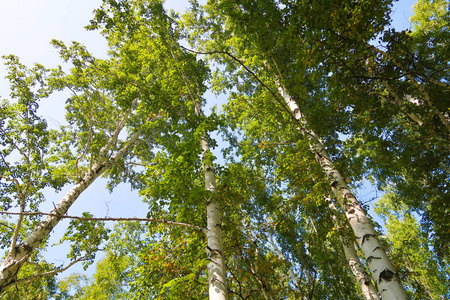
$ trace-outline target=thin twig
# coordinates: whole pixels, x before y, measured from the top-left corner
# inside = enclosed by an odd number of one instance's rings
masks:
[[[150,222],[154,222],[159,223],[176,226],[186,227],[202,231],[205,231],[206,229],[199,226],[185,223],[170,221],[163,219],[141,218],[133,217],[129,218],[117,217],[116,218],[112,217],[103,218],[91,217],[83,217],[75,216],[63,215],[52,213],[47,213],[38,211],[34,212],[24,212],[20,213],[18,212],[14,212],[0,211],[0,214],[13,215],[21,215],[28,216],[43,215],[56,217],[61,218],[81,220],[90,221],[131,221]]]
[[[231,58],[233,60],[240,64],[254,79],[258,81],[258,83],[262,85],[274,98],[289,114],[292,118],[297,121],[292,113],[283,101],[281,101],[277,95],[277,93],[273,91],[251,70],[239,59],[230,53],[225,51],[220,51],[202,52],[193,50],[180,45],[180,47],[192,53],[205,55],[218,54],[224,54]]]

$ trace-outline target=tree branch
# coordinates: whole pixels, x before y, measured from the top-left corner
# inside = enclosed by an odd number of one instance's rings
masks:
[[[280,100],[277,93],[273,91],[251,70],[239,59],[230,53],[225,51],[219,51],[203,52],[192,50],[181,45],[179,46],[189,52],[196,54],[208,55],[215,54],[224,54],[226,55],[243,67],[251,76],[269,92],[274,98],[289,114],[293,119],[297,121],[292,113],[283,101]]]
[[[86,259],[86,257],[87,257],[93,253],[88,253],[76,259],[71,262],[66,266],[61,268],[57,268],[51,271],[46,272],[32,276],[14,281],[15,282],[12,282],[6,286],[5,285],[5,289],[16,285],[29,282],[43,277],[50,276],[60,273],[65,271],[75,264]]]
[[[429,94],[423,87],[421,83],[416,80],[404,67],[404,66],[388,53],[382,50],[381,50],[374,46],[367,43],[364,43],[366,47],[373,50],[389,59],[398,67],[402,70],[404,76],[406,76],[420,92],[421,92],[429,106],[431,107],[433,112],[439,117],[446,128],[450,133],[450,126],[449,122],[433,103]],[[435,84],[437,82],[432,82]]]
[[[205,231],[206,229],[199,226],[185,223],[170,221],[163,219],[141,218],[133,217],[129,218],[117,217],[118,218],[110,217],[101,218],[93,217],[83,217],[75,216],[61,215],[53,213],[47,213],[38,211],[34,212],[24,212],[20,213],[18,212],[14,212],[0,211],[0,214],[13,215],[18,215],[31,216],[40,215],[51,216],[61,218],[81,220],[90,221],[130,221],[151,222],[160,223],[169,225],[185,227],[190,228],[201,231]]]
[[[2,222],[0,222],[0,226],[3,226],[8,228],[12,231],[14,231],[14,228],[13,228],[6,223]]]

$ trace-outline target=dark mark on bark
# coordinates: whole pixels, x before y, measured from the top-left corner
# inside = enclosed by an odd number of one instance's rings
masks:
[[[362,239],[361,246],[363,245],[365,241],[370,239],[370,237],[372,237],[376,238],[376,235],[374,234],[365,234]]]
[[[355,197],[352,193],[348,192],[344,194],[344,197],[348,199],[352,198],[356,198]]]
[[[378,257],[370,256],[367,258],[367,262],[369,263],[374,259],[381,259],[381,257]]]
[[[390,270],[389,269],[385,269],[380,273],[379,278],[379,283],[383,280],[384,280],[388,282],[392,281],[396,276],[396,274]]]
[[[208,257],[217,257],[218,255],[222,256],[221,250],[220,252],[218,249],[212,249],[211,247],[207,246],[206,245],[207,254],[208,252]]]
[[[101,165],[97,168],[95,172],[97,175],[100,174],[103,169],[104,169],[105,165],[101,164],[103,165]]]

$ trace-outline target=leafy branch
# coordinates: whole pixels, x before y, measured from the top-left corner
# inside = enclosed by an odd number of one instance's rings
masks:
[[[86,253],[86,254],[70,262],[67,266],[54,269],[53,270],[32,276],[16,280],[16,281],[11,282],[7,285],[4,287],[7,288],[20,284],[30,282],[43,277],[52,276],[65,271],[71,267],[75,264],[81,261],[87,260],[90,255],[92,255],[92,253]],[[28,261],[28,263],[35,264],[33,263]]]

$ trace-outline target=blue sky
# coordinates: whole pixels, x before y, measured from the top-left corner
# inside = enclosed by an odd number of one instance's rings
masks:
[[[47,67],[54,67],[61,63],[55,50],[49,43],[54,38],[68,43],[76,41],[86,45],[89,51],[98,57],[106,57],[106,43],[99,33],[86,31],[83,27],[89,23],[93,10],[101,4],[101,0],[2,0],[0,4],[0,55],[16,54],[24,64],[30,66],[37,62]],[[130,192],[127,186],[120,187],[110,195],[104,188],[105,181],[98,181],[85,192],[81,196],[69,211],[69,215],[80,215],[82,211],[89,211],[96,216],[101,217],[107,215],[114,217],[145,217],[147,207],[141,203],[138,194]],[[42,114],[48,118],[50,125],[63,122],[65,95],[59,93],[41,104]],[[414,4],[415,0],[402,0],[394,4],[393,11],[394,27],[398,29],[405,29],[409,28],[410,7]],[[9,89],[7,81],[3,79],[6,74],[5,68],[1,64],[0,69],[0,98],[9,98]],[[66,248],[56,248],[50,251],[52,259],[50,260],[58,264],[65,260]],[[48,201],[41,210],[49,210],[53,207],[53,203],[57,203],[63,195],[47,192]],[[168,6],[177,10],[184,10],[187,1],[174,1],[168,1]],[[56,242],[62,235],[62,229],[69,221],[62,221],[51,241]],[[81,271],[79,267],[69,270],[66,274],[72,271]],[[368,190],[368,198],[373,197]]]

